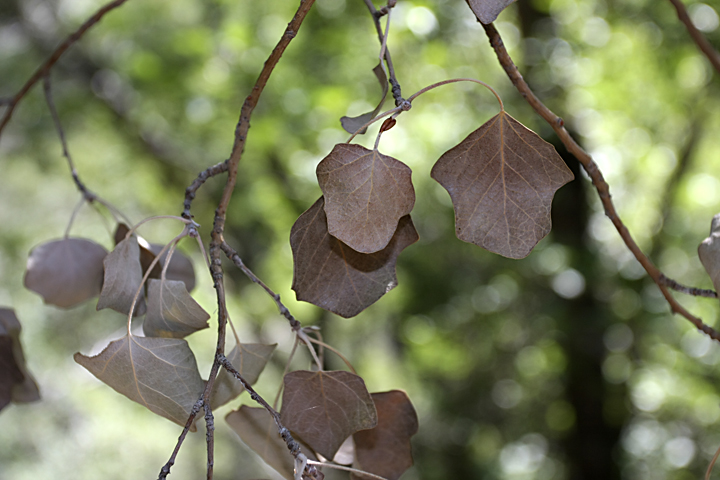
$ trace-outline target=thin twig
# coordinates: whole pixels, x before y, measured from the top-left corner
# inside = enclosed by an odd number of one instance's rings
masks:
[[[9,121],[16,107],[23,98],[36,83],[45,76],[64,53],[86,33],[89,29],[100,21],[105,14],[124,4],[128,0],[115,0],[100,8],[97,12],[82,24],[75,32],[68,36],[64,42],[58,46],[50,56],[35,72],[32,76],[12,98],[8,104],[8,107],[0,121],[0,137],[2,136],[2,132]]]
[[[720,448],[718,448],[710,463],[706,472],[705,479],[705,480],[709,480],[714,466],[717,460],[720,455]]]
[[[712,46],[702,33],[695,27],[690,18],[684,5],[681,0],[670,0],[676,9],[678,17],[682,23],[684,23],[691,37],[698,47],[711,63],[717,72],[720,73],[720,55]]]
[[[210,178],[225,172],[227,172],[228,166],[227,160],[212,166],[201,172],[192,183],[191,185],[186,188],[185,194],[184,209],[181,216],[187,219],[193,218],[190,212],[192,204],[192,202],[195,198],[197,190]]]
[[[179,437],[174,450],[168,462],[162,467],[157,480],[165,480],[169,474],[171,468],[174,464],[178,453],[197,415],[204,404],[202,397],[192,406],[190,415],[180,436]]]
[[[681,284],[672,279],[667,277],[663,274],[661,274],[660,279],[661,282],[668,287],[674,290],[688,295],[704,297],[709,298],[718,298],[717,292],[707,289],[701,289],[693,287],[688,287]]]
[[[207,451],[207,480],[212,480],[214,468],[214,417],[209,403],[204,403],[205,418],[206,426],[206,441],[208,446]]]
[[[693,325],[716,341],[720,341],[720,333],[703,323],[701,319],[693,315],[682,306],[672,295],[662,279],[663,274],[641,250],[620,218],[612,201],[608,185],[599,168],[590,155],[576,142],[565,128],[563,120],[546,107],[535,95],[525,81],[505,48],[502,39],[493,24],[482,24],[499,61],[513,84],[519,92],[540,116],[551,126],[570,153],[576,157],[590,177],[597,191],[604,208],[606,216],[610,219],[627,247],[652,279],[658,286],[669,305],[673,313],[679,314],[689,320]]]
[[[400,106],[404,100],[402,96],[400,83],[398,82],[389,49],[385,46],[384,57],[387,65],[389,81],[392,87],[391,91],[395,102],[395,106]],[[390,8],[395,5],[395,1],[388,2],[388,6],[384,7],[380,10],[377,10],[371,0],[365,0],[366,5],[371,14],[381,45],[385,42],[385,36],[379,20],[384,14],[388,13]]]
[[[283,315],[289,322],[294,332],[297,331],[301,328],[301,323],[296,319],[294,317],[280,299],[280,295],[276,293],[271,289],[250,270],[244,263],[236,251],[225,242],[223,241],[219,246],[226,255],[250,280],[259,285],[265,290],[267,294],[273,298],[281,315]]]

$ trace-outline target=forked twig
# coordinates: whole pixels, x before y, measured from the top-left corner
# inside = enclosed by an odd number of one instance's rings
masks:
[[[605,210],[605,214],[612,222],[627,247],[652,279],[657,284],[666,300],[670,306],[673,313],[679,314],[689,320],[693,325],[716,341],[720,341],[720,333],[704,323],[701,319],[693,315],[681,305],[671,294],[666,283],[667,279],[662,273],[641,250],[620,218],[611,198],[609,187],[598,166],[587,152],[578,144],[564,127],[563,120],[546,107],[535,95],[523,78],[506,49],[500,35],[492,24],[482,24],[499,61],[513,84],[519,92],[539,115],[551,126],[570,153],[576,157],[592,180]]]

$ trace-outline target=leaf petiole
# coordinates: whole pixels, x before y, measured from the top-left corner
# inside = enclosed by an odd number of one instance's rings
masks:
[[[424,88],[412,95],[406,101],[411,102],[416,98],[426,92],[433,89],[445,85],[465,81],[473,82],[481,85],[485,87],[491,91],[494,95],[498,101],[500,105],[501,111],[504,111],[504,106],[502,101],[498,93],[489,85],[482,81],[470,78],[457,78],[442,81],[428,86]]]

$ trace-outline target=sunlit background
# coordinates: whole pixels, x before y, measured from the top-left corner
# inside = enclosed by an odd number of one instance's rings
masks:
[[[412,216],[422,239],[399,257],[399,286],[356,318],[346,320],[294,300],[289,232],[294,220],[320,196],[314,169],[335,143],[347,140],[338,119],[373,109],[381,92],[372,73],[380,45],[362,0],[319,0],[275,71],[255,113],[229,214],[227,238],[249,266],[280,294],[299,321],[320,326],[326,340],[348,356],[372,392],[405,389],[417,409],[421,429],[413,441],[415,465],[402,479],[699,479],[720,443],[720,349],[683,319],[671,316],[664,300],[621,241],[576,161],[559,148],[578,180],[561,189],[554,204],[554,230],[526,260],[507,260],[455,239],[450,196],[428,176],[438,157],[499,111],[491,93],[474,84],[453,84],[422,95],[383,138],[379,149],[411,166],[418,199]],[[639,244],[666,275],[691,286],[712,288],[695,252],[720,204],[720,81],[665,0],[521,0],[499,15],[496,25],[519,68],[539,97],[556,112],[602,168],[620,214]],[[184,189],[201,170],[228,157],[241,103],[297,6],[296,0],[131,0],[92,29],[52,70],[57,107],[80,175],[88,187],[136,221],[149,215],[181,213]],[[181,428],[114,393],[72,360],[74,352],[95,353],[123,333],[124,316],[87,304],[66,312],[43,304],[39,297],[21,287],[26,258],[33,245],[62,236],[79,196],[73,185],[39,85],[22,102],[0,140],[0,306],[15,308],[23,326],[22,343],[43,397],[39,403],[7,406],[0,414],[0,479],[154,479],[173,449]],[[405,97],[434,81],[472,76],[495,86],[513,116],[558,146],[557,138],[514,90],[465,1],[399,1],[393,13],[388,43]],[[13,95],[58,43],[103,4],[98,0],[8,0],[0,3],[0,98]],[[229,309],[242,340],[279,344],[257,387],[261,395],[274,399],[293,339],[289,327],[265,293],[228,265]],[[221,418],[232,408],[251,401],[246,395],[217,412],[215,479],[279,478],[243,445]],[[205,440],[202,428],[185,443],[170,479],[205,478]],[[111,247],[113,225],[105,211],[84,207],[71,233]],[[199,193],[193,209],[206,243],[223,180],[213,179]],[[694,23],[719,48],[718,4],[687,3]],[[194,260],[198,274],[197,300],[215,317],[214,292],[196,246],[181,245]],[[216,324],[188,338],[204,376],[210,370]],[[717,328],[718,300],[681,297],[682,304]],[[182,230],[179,224],[164,219],[140,230],[152,242],[165,243]],[[309,368],[304,351],[292,366]],[[329,356],[329,368],[344,368],[339,359]],[[376,129],[359,142],[372,146]]]

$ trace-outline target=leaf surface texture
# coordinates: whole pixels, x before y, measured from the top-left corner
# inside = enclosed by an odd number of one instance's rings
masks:
[[[185,283],[181,281],[150,279],[148,289],[147,313],[143,325],[143,331],[147,337],[161,337],[182,338],[204,328],[208,328],[207,320],[211,317],[192,297],[187,291]]]

